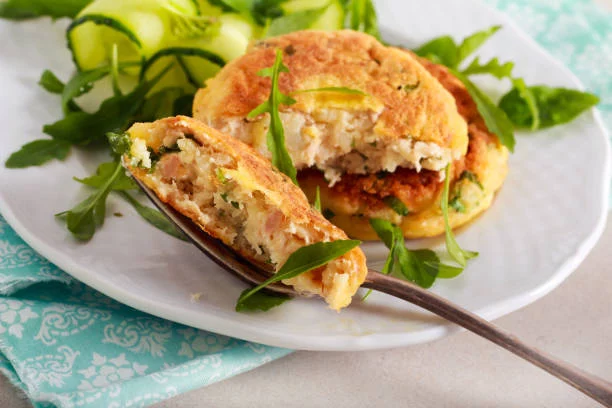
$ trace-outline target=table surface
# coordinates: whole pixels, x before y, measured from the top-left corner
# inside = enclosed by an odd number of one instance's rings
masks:
[[[600,406],[557,379],[491,343],[466,331],[429,344],[389,350],[362,352],[297,352],[249,372],[210,386],[192,391],[158,404],[155,408],[226,407],[262,406],[275,407],[321,407],[328,406],[352,408],[366,406],[454,407],[564,407],[583,408]],[[606,379],[612,379],[612,265],[608,252],[612,245],[612,221],[610,219],[600,241],[586,260],[559,288],[535,303],[500,319],[496,323],[531,344],[562,358]],[[0,407],[11,408],[32,407],[23,395],[0,374]],[[611,10],[612,0],[595,0]]]

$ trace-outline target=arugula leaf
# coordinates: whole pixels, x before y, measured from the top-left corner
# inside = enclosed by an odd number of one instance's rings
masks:
[[[479,187],[479,189],[484,191],[484,187],[478,178],[478,176],[474,173],[468,170],[464,170],[461,174],[459,178],[460,182],[462,180],[467,180],[475,184]]]
[[[406,205],[398,198],[394,196],[388,196],[383,199],[383,201],[386,205],[392,209],[398,214],[402,216],[407,216],[410,212]]]
[[[381,40],[381,37],[378,26],[376,10],[371,0],[348,0],[345,4],[345,22],[344,27],[369,34],[375,37],[376,39]]]
[[[446,165],[445,174],[444,189],[441,202],[441,208],[444,220],[445,228],[445,233],[446,247],[449,254],[457,263],[463,267],[467,266],[467,261],[478,256],[478,252],[464,250],[460,247],[455,238],[449,221],[449,203],[450,177],[450,165]]]
[[[479,112],[483,118],[488,129],[497,136],[501,144],[505,146],[512,152],[514,151],[515,142],[514,131],[514,126],[504,111],[494,104],[489,97],[485,94],[463,74],[453,70],[454,75],[463,82],[476,104]]]
[[[116,163],[113,171],[101,184],[99,189],[70,210],[55,215],[64,219],[68,229],[76,239],[83,241],[89,241],[93,236],[97,227],[102,226],[105,217],[106,207],[106,200],[112,188],[114,183],[124,170],[120,163]]]
[[[269,294],[264,292],[257,292],[241,302],[236,304],[236,311],[240,312],[257,311],[267,311],[273,308],[282,304],[291,299],[291,297],[287,296]]]
[[[329,6],[329,4],[322,7],[314,9],[309,9],[285,15],[275,19],[269,25],[266,33],[266,37],[274,37],[296,31],[304,30],[310,28],[325,12]]]
[[[272,164],[291,179],[297,185],[298,183],[296,178],[297,172],[294,166],[291,158],[286,148],[284,131],[278,108],[281,104],[288,105],[293,105],[296,101],[290,97],[281,93],[279,89],[279,76],[281,72],[289,72],[288,68],[282,63],[282,50],[276,50],[276,58],[273,67],[261,70],[257,75],[271,78],[271,87],[269,99],[261,104],[248,114],[248,118],[253,118],[265,113],[270,113],[270,123],[267,134],[267,145],[272,157]]]
[[[253,5],[253,0],[207,0],[211,5],[219,7],[225,11],[234,11],[246,15],[250,15],[251,9]]]
[[[291,254],[287,260],[277,273],[256,287],[243,291],[237,302],[236,308],[237,312],[244,304],[247,299],[267,286],[271,284],[282,280],[289,279],[322,266],[343,255],[361,244],[361,241],[355,240],[338,240],[330,242],[320,242],[306,246],[300,248]]]
[[[405,242],[403,234],[400,228],[386,220],[374,218],[370,220],[370,224],[374,230],[390,251],[384,267],[381,272],[385,274],[396,273],[424,288],[428,288],[432,286],[438,274],[436,265],[440,264],[440,259],[434,251],[428,249],[414,250],[410,250],[405,247]],[[370,294],[368,292],[363,300]]]
[[[138,214],[150,224],[160,230],[178,239],[185,241],[189,241],[187,237],[164,215],[159,211],[150,207],[143,205],[140,203],[126,191],[120,191],[119,194],[134,207]]]
[[[479,48],[492,36],[502,27],[500,26],[494,26],[489,28],[475,33],[465,38],[459,46],[457,50],[457,65],[461,64],[466,58],[472,54]]]
[[[321,212],[322,211],[321,206],[320,187],[318,185],[316,188],[315,200],[314,203],[314,207],[317,211]]]
[[[39,17],[48,16],[54,19],[64,17],[74,18],[83,8],[89,4],[93,0],[55,0],[51,1],[45,0],[9,0],[0,3],[0,18],[16,20],[21,20]]]
[[[414,52],[419,56],[427,58],[435,62],[440,63],[452,69],[457,69],[464,60],[473,53],[502,27],[500,26],[493,26],[493,27],[477,32],[465,38],[459,46],[450,36],[444,36],[433,39],[421,46]]]
[[[22,168],[41,165],[52,159],[64,160],[66,157],[70,149],[70,144],[64,141],[51,139],[40,139],[26,144],[19,150],[10,155],[5,164],[7,168]]]
[[[476,57],[470,64],[466,69],[462,70],[462,74],[466,75],[489,74],[494,76],[499,79],[502,79],[507,77],[511,77],[514,66],[513,62],[500,63],[499,58],[494,58],[482,65],[479,57]]]
[[[515,86],[509,93],[502,97],[499,106],[508,116],[512,122],[518,127],[534,127],[534,118],[539,120],[538,129],[546,128],[566,123],[572,121],[582,113],[599,103],[599,98],[595,95],[581,91],[563,88],[556,88],[545,86],[532,86],[527,88],[532,94],[535,100],[537,107],[539,116],[535,117],[526,100],[520,93],[520,89]]]
[[[284,15],[284,12],[281,6],[281,4],[289,0],[253,0],[251,8],[251,15],[259,25],[265,26],[269,20],[272,20],[280,17]],[[228,2],[235,3],[237,0],[222,0],[220,1],[228,3]]]
[[[107,180],[111,177],[117,166],[117,162],[107,162],[99,165],[94,175],[80,179],[76,177],[73,177],[74,180],[85,185],[99,189],[103,187]],[[132,179],[123,172],[121,172],[115,179],[111,187],[111,190],[116,191],[120,191],[136,189],[137,186]]]
[[[193,111],[193,103],[195,94],[187,94],[181,96],[174,100],[173,107],[173,112],[172,116],[182,115],[187,116],[191,116]]]
[[[309,93],[318,92],[326,92],[346,94],[350,95],[354,95],[369,96],[368,94],[360,90],[355,89],[346,87],[323,87],[319,88],[307,89],[295,91],[294,90],[293,94]]]
[[[459,64],[458,59],[458,47],[454,40],[449,36],[442,36],[429,41],[414,51],[419,56],[432,60],[433,62],[442,64],[448,67],[455,67]]]
[[[115,69],[112,62],[110,66],[105,66],[91,70],[79,72],[72,77],[65,86],[65,87],[62,93],[62,107],[65,114],[67,114],[75,109],[70,109],[70,103],[73,103],[73,99],[88,93],[93,87],[93,83],[99,81],[113,72],[113,70],[117,70],[117,74],[120,69],[141,65],[138,63],[127,62],[125,63],[118,63]]]
[[[516,78],[512,80],[514,87],[518,92],[519,95],[527,106],[533,120],[532,121],[531,130],[534,131],[540,128],[540,113],[537,101],[533,92],[530,88],[526,85],[524,80],[520,78]]]
[[[41,86],[46,90],[51,93],[60,94],[64,91],[65,85],[53,72],[49,70],[45,70],[42,75],[38,83]]]
[[[177,115],[177,107],[184,113],[185,106],[180,105],[178,107],[176,103],[183,104],[183,105],[189,103],[184,99],[180,99],[186,96],[191,96],[190,102],[192,102],[193,95],[184,95],[184,90],[180,87],[167,87],[153,94],[146,99],[138,116],[137,122],[149,122],[168,117]],[[191,114],[191,106],[189,106],[187,117]]]
[[[171,68],[171,64],[153,79],[140,83],[131,93],[124,95],[114,96],[104,101],[97,112],[92,113],[82,112],[69,112],[64,119],[49,125],[44,126],[43,131],[55,139],[67,141],[73,144],[84,145],[104,139],[106,133],[124,129],[130,124],[131,120],[140,109],[147,94]]]

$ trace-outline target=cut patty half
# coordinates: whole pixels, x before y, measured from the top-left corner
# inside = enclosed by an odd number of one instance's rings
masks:
[[[444,222],[440,207],[440,201],[443,190],[443,180],[438,172],[425,170],[419,173],[411,169],[401,168],[392,173],[384,172],[368,175],[347,175],[332,187],[328,186],[321,171],[311,170],[299,172],[298,179],[303,190],[313,201],[317,186],[321,189],[321,202],[332,222],[341,228],[350,236],[365,240],[378,238],[368,223],[370,218],[383,218],[400,226],[406,238],[418,238],[438,235],[444,232]],[[451,227],[455,228],[465,224],[487,209],[491,204],[495,194],[502,185],[507,173],[508,151],[487,128],[465,86],[444,67],[420,58],[422,65],[455,97],[459,112],[468,123],[469,142],[467,155],[453,162],[451,173],[450,202],[449,216]],[[407,215],[399,214],[407,210]]]
[[[334,32],[302,31],[254,43],[245,55],[229,63],[197,93],[194,103],[194,117],[253,146],[265,156],[270,157],[266,143],[266,134],[270,119],[267,113],[250,120],[246,115],[269,97],[271,80],[257,75],[260,70],[273,65],[277,48],[283,51],[283,61],[290,71],[280,75],[280,90],[296,99],[297,103],[290,106],[281,106],[280,113],[285,132],[287,148],[297,169],[314,167],[323,171],[330,184],[337,182],[344,173],[365,174],[381,171],[392,172],[399,167],[440,171],[450,162],[464,155],[467,147],[467,127],[464,119],[458,114],[454,99],[426,69],[411,54],[383,45],[370,35],[348,30]],[[362,91],[365,95],[334,91],[298,92],[331,87],[342,87]]]
[[[304,194],[290,179],[273,168],[269,161],[259,155],[255,150],[231,136],[225,135],[191,118],[178,116],[149,123],[137,123],[127,131],[131,140],[130,152],[123,157],[123,161],[135,177],[142,181],[157,194],[159,198],[190,218],[209,234],[223,242],[251,261],[259,264],[272,263],[277,271],[294,251],[308,244],[348,239],[344,232],[330,223],[317,211],[311,208]],[[356,248],[322,267],[282,282],[306,294],[321,295],[333,310],[347,306],[364,279],[367,272],[364,253]]]

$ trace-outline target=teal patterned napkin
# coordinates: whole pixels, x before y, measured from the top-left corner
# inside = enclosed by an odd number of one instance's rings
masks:
[[[120,304],[71,278],[37,254],[21,240],[0,215],[0,369],[15,385],[24,390],[36,407],[116,407],[145,406],[181,393],[222,380],[288,354],[290,350],[267,347],[191,328],[150,316]],[[588,0],[485,0],[510,15],[543,46],[572,69],[588,88],[602,98],[601,110],[608,128],[612,126],[612,18]]]

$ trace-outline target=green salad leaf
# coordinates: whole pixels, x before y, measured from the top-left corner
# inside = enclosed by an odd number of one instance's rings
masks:
[[[381,41],[381,37],[378,25],[376,9],[373,4],[372,0],[347,0],[344,5],[345,15],[345,22],[344,27],[350,29],[363,32],[371,35]]]
[[[458,47],[452,37],[448,36],[443,36],[433,39],[422,45],[417,49],[413,51],[418,55],[433,61],[433,62],[442,64],[448,67],[452,67],[456,68],[458,65]]]
[[[529,113],[533,118],[531,126],[531,130],[534,131],[540,129],[540,112],[539,107],[532,89],[526,85],[525,81],[521,78],[513,78],[512,80],[514,88],[522,100],[523,104],[527,106]],[[500,103],[500,109],[504,110]],[[514,127],[518,127],[516,123]],[[507,116],[509,114],[506,112]],[[512,121],[510,117],[508,118]]]
[[[458,65],[462,63],[465,59],[471,55],[496,33],[501,29],[501,26],[497,25],[475,33],[465,38],[462,42],[458,47],[457,52],[457,66],[451,68],[457,68]]]
[[[280,17],[284,15],[284,12],[281,6],[281,4],[289,0],[251,0],[250,14],[257,23],[263,26],[269,23],[269,21]],[[232,8],[237,7],[244,9],[242,4],[238,5],[237,2],[242,0],[219,0],[222,2],[228,4],[232,4]]]
[[[120,163],[115,163],[113,171],[102,181],[99,188],[84,200],[70,210],[55,215],[65,220],[68,229],[76,239],[83,241],[89,241],[93,236],[97,228],[103,225],[106,212],[106,200],[113,187],[116,180],[120,177],[124,170]]]
[[[468,75],[487,74],[494,76],[499,79],[511,77],[514,66],[514,63],[512,62],[501,63],[498,58],[494,58],[483,64],[480,62],[480,58],[476,57],[468,66],[468,67],[461,71],[464,75]]]
[[[243,291],[238,300],[236,307],[237,312],[244,307],[246,301],[252,296],[270,284],[283,280],[292,278],[322,266],[343,255],[361,244],[361,241],[355,240],[339,240],[330,242],[320,242],[302,247],[292,253],[282,267],[271,277],[256,287]]]
[[[488,129],[498,137],[501,144],[505,146],[512,152],[514,151],[515,141],[513,124],[504,111],[497,106],[493,101],[463,74],[453,70],[454,75],[461,80],[474,100],[477,106],[479,112],[483,118]]]
[[[383,199],[383,201],[386,205],[392,209],[398,214],[402,216],[407,216],[410,212],[406,205],[398,198],[394,196],[388,196]]]
[[[150,224],[160,230],[178,239],[189,242],[189,240],[168,218],[159,211],[150,207],[144,205],[139,202],[126,191],[120,191],[119,193],[127,202],[131,204],[138,214]]]
[[[64,160],[69,152],[71,147],[69,143],[61,140],[49,139],[41,139],[33,141],[22,146],[20,150],[11,154],[5,163],[7,168],[22,168],[41,165],[53,159]]]
[[[64,91],[65,85],[53,72],[49,70],[45,70],[42,75],[38,83],[42,87],[49,92],[55,94],[60,94]]]
[[[132,122],[132,118],[137,114],[143,103],[147,94],[172,67],[168,66],[153,79],[141,83],[131,92],[124,95],[117,95],[105,100],[97,111],[93,113],[81,112],[70,112],[61,120],[52,124],[44,126],[43,131],[55,139],[67,141],[72,144],[83,145],[103,140],[108,132],[125,130]]]
[[[0,3],[0,18],[16,20],[22,20],[46,16],[54,18],[59,18],[66,17],[73,18],[86,6],[93,1],[91,0],[9,0]]]
[[[514,125],[521,128],[542,129],[570,122],[584,112],[599,103],[599,97],[590,93],[571,89],[543,86],[535,86],[525,87],[533,96],[537,110],[537,115],[534,115],[534,110],[529,104],[529,100],[524,97],[524,88],[515,86],[511,91],[502,97],[499,106],[508,116]]]
[[[257,292],[240,302],[236,304],[236,311],[239,312],[262,311],[267,311],[282,304],[291,299],[291,297],[282,295],[270,294],[263,292]]]
[[[272,20],[268,27],[266,34],[266,37],[274,37],[296,31],[304,30],[310,28],[325,12],[330,5],[326,5],[322,7],[305,10],[281,16]]]
[[[384,267],[381,273],[398,275],[424,288],[428,288],[432,286],[436,278],[451,278],[456,276],[462,272],[464,268],[459,268],[448,265],[442,264],[439,257],[434,251],[429,249],[409,250],[405,245],[405,241],[401,229],[397,226],[386,220],[374,218],[370,220],[370,224],[374,230],[390,251]],[[370,292],[368,292],[364,298],[368,296]]]
[[[111,178],[117,166],[117,161],[101,163],[96,170],[94,175],[81,179],[73,176],[74,180],[82,184],[98,189],[102,188],[108,179]],[[137,187],[134,181],[123,172],[116,176],[111,187],[111,190],[116,191],[120,191],[136,189]]]
[[[440,63],[452,69],[458,69],[462,62],[473,53],[501,28],[501,26],[494,26],[475,33],[465,38],[458,46],[451,36],[443,36],[431,40],[415,50],[416,55],[430,59],[435,62]]]
[[[441,208],[444,220],[445,228],[445,235],[446,247],[449,254],[459,265],[465,268],[468,260],[478,256],[478,252],[465,250],[460,247],[455,238],[449,220],[449,201],[450,179],[450,165],[446,166],[445,173],[444,189],[441,202]]]
[[[113,64],[91,70],[79,72],[72,77],[65,86],[62,92],[62,107],[66,115],[75,109],[70,109],[70,104],[73,103],[73,99],[88,93],[93,87],[94,83],[104,78],[116,70],[116,75],[118,75],[119,70],[126,68],[141,65],[138,63],[120,63],[115,62],[117,66],[113,68]]]
[[[271,87],[269,99],[261,104],[248,114],[248,118],[254,118],[267,112],[270,116],[270,123],[267,134],[267,145],[272,157],[272,164],[279,170],[286,175],[297,185],[297,171],[294,166],[291,158],[285,146],[285,136],[283,127],[279,112],[280,105],[291,105],[296,102],[294,99],[281,93],[279,89],[279,77],[281,72],[289,72],[288,68],[282,63],[282,51],[277,49],[275,62],[273,67],[261,70],[257,75],[271,78]]]
[[[170,235],[183,240],[188,240],[174,225],[171,221],[160,212],[155,209],[142,205],[133,197],[127,192],[138,188],[135,182],[127,175],[125,171],[120,171],[116,174],[117,168],[121,166],[117,161],[103,163],[99,165],[94,175],[80,179],[74,176],[74,180],[100,191],[108,187],[108,192],[115,191],[131,205],[142,218],[155,227],[164,232]],[[103,213],[106,206],[106,199],[108,194],[98,195],[97,202],[93,207],[93,214],[84,214],[82,221],[74,229],[78,231],[74,235],[79,239],[86,240],[90,239],[95,232],[96,226],[91,224],[92,216],[99,216],[105,218],[97,212]],[[113,135],[116,137],[115,142],[121,144],[121,139],[125,134]],[[97,194],[93,193],[88,199],[93,199],[91,198]],[[86,231],[84,235],[84,239],[79,235]],[[63,215],[68,214],[68,212],[60,214]],[[108,186],[109,180],[112,180]]]

